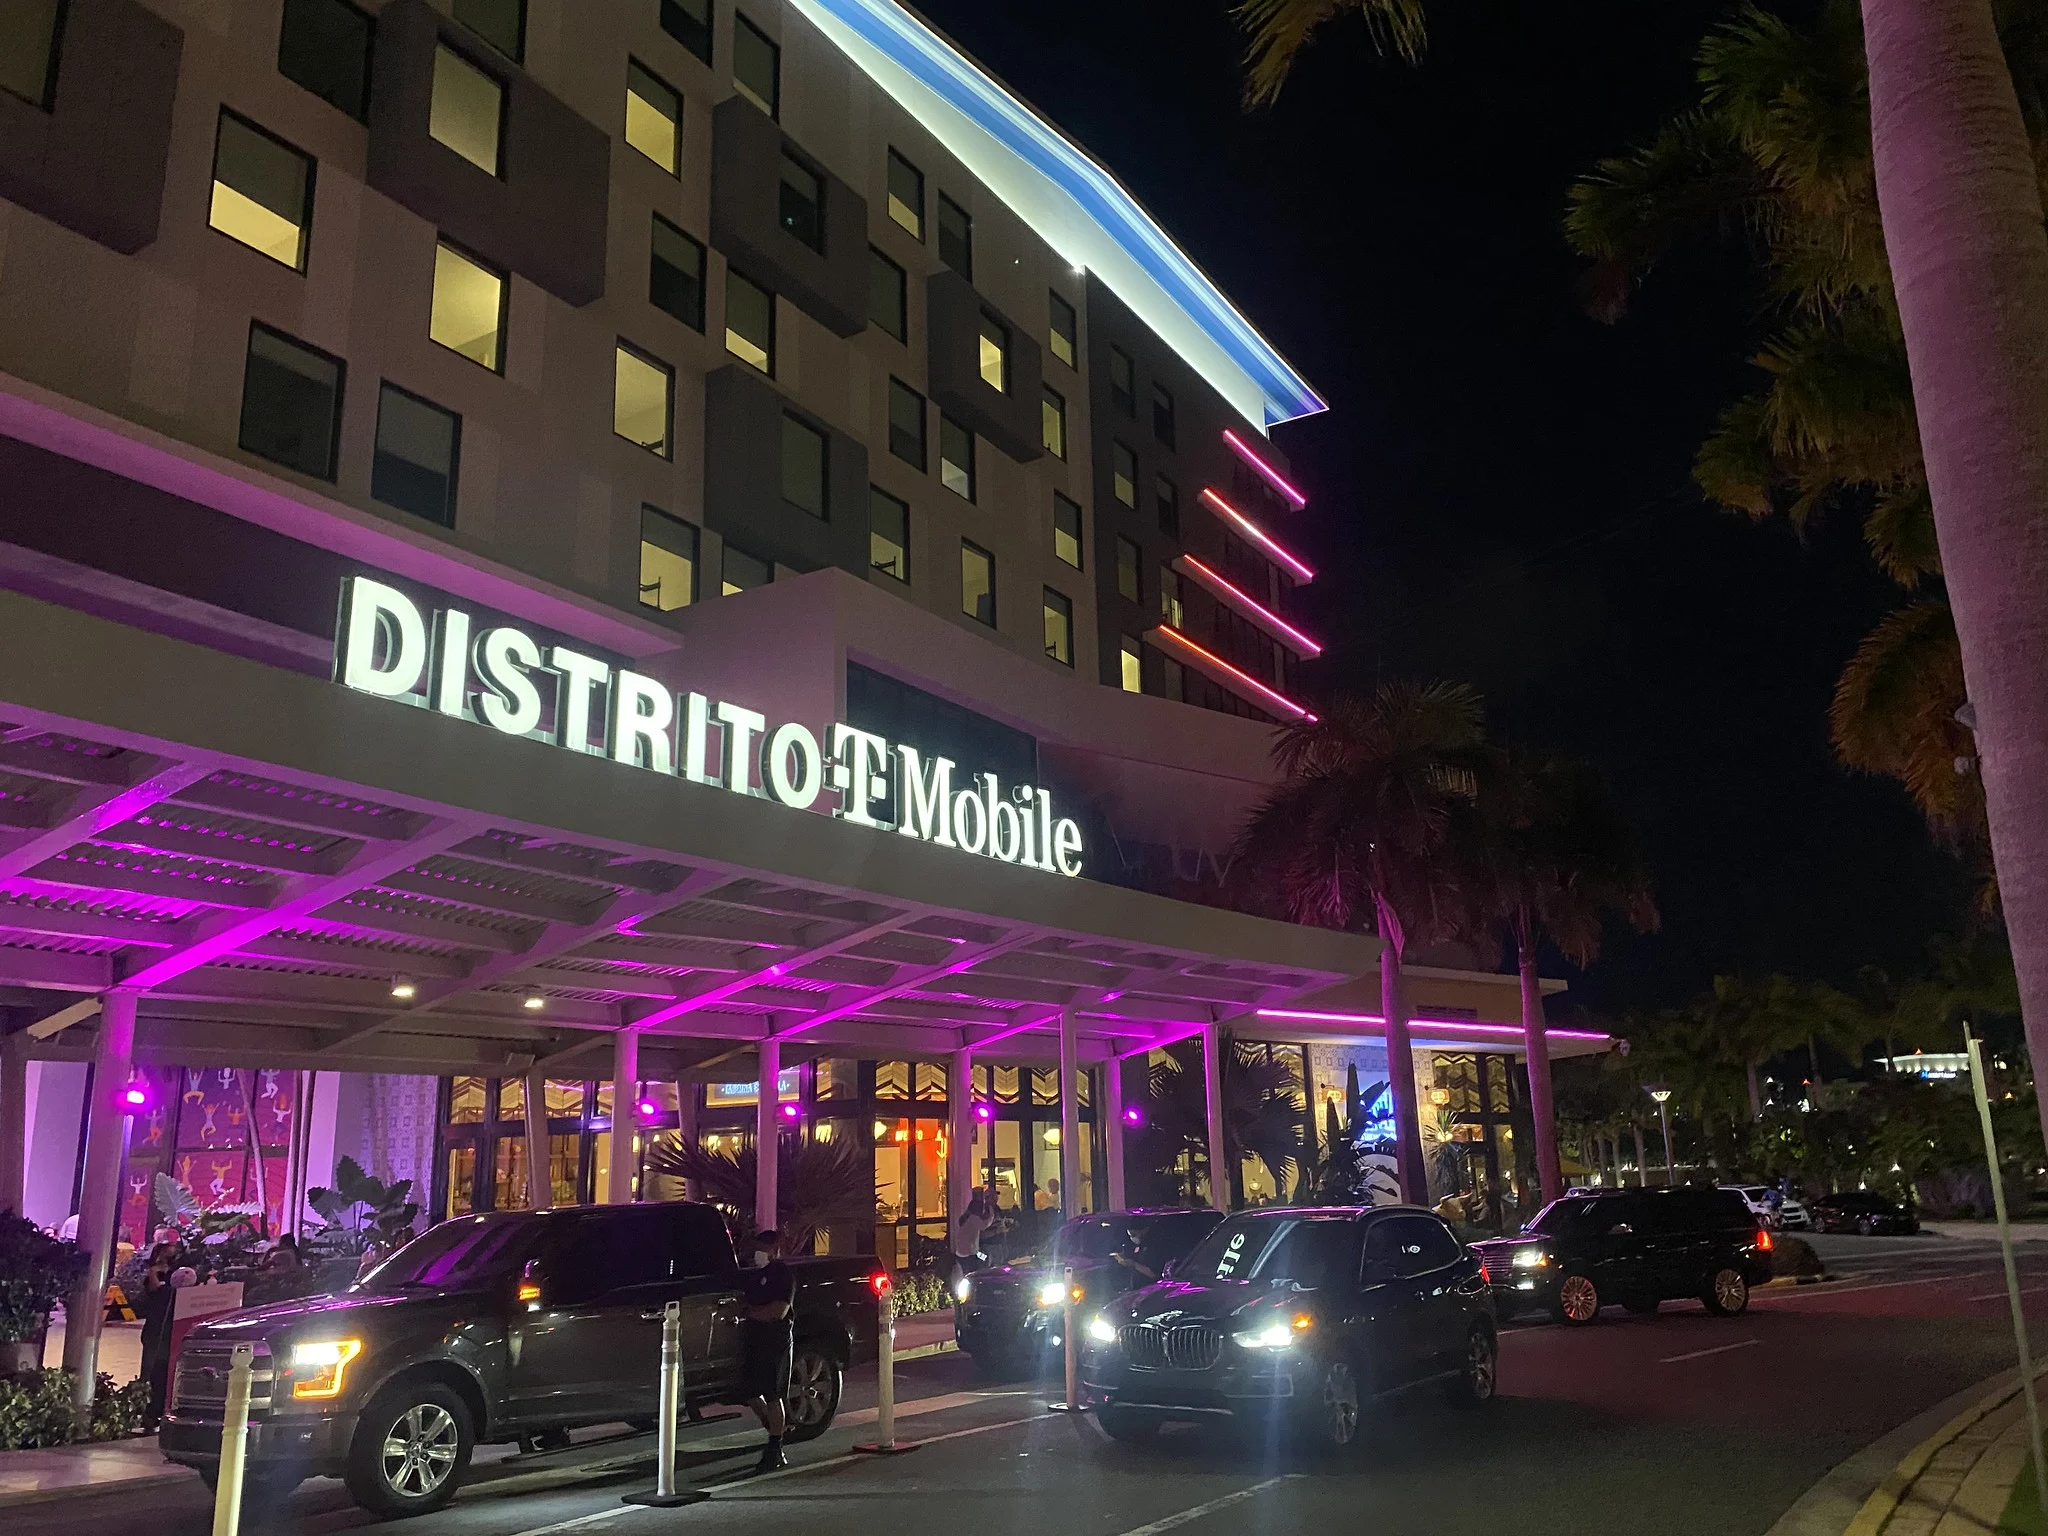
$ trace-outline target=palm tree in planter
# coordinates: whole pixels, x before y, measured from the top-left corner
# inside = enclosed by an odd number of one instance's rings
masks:
[[[40,1370],[43,1345],[51,1309],[71,1295],[86,1271],[89,1256],[74,1243],[57,1240],[14,1211],[0,1212],[0,1380],[31,1377]]]
[[[1242,1204],[1241,1167],[1244,1156],[1255,1156],[1266,1168],[1276,1189],[1287,1192],[1304,1155],[1302,1083],[1294,1066],[1251,1043],[1232,1040],[1221,1068],[1224,1149],[1228,1170],[1210,1170],[1210,1179],[1225,1178],[1232,1207]],[[1186,1152],[1192,1162],[1206,1160],[1208,1154],[1206,1092],[1201,1040],[1187,1040],[1167,1046],[1151,1069],[1147,1085],[1147,1112],[1139,1143],[1147,1147],[1146,1159],[1162,1174]]]
[[[817,1230],[832,1220],[856,1219],[873,1213],[874,1181],[872,1159],[850,1141],[816,1141],[785,1135],[778,1138],[777,1225],[787,1253],[807,1252]],[[752,1237],[759,1163],[752,1145],[732,1152],[710,1149],[672,1133],[656,1140],[646,1151],[646,1168],[680,1180],[694,1181],[704,1200],[720,1210],[737,1241]]]
[[[1422,1200],[1429,1186],[1423,1152],[1402,960],[1408,945],[1464,937],[1471,916],[1454,878],[1453,845],[1471,834],[1480,781],[1491,763],[1483,749],[1483,707],[1476,692],[1464,684],[1384,682],[1368,696],[1335,699],[1321,717],[1280,728],[1274,753],[1283,778],[1251,816],[1239,839],[1245,878],[1289,920],[1355,932],[1370,927],[1381,939],[1381,991],[1402,1187],[1410,1199]]]

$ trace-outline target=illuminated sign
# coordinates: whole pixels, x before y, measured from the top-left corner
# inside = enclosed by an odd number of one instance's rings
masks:
[[[367,576],[352,576],[343,583],[334,662],[336,681],[356,690],[636,767],[809,811],[829,792],[835,818],[1019,866],[1072,877],[1081,874],[1082,838],[1076,821],[1054,817],[1050,791],[1029,785],[1005,787],[990,773],[968,774],[956,788],[954,762],[835,721],[821,738],[802,722],[777,723],[752,709],[688,692],[557,644],[545,647],[517,627],[496,623],[480,628],[468,612],[450,607],[427,614],[406,594]],[[897,820],[875,815],[878,803],[894,801]]]

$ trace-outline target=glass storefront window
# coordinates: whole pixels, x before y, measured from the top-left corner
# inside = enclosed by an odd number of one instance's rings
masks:
[[[877,1098],[905,1099],[910,1096],[911,1080],[910,1063],[903,1061],[885,1061],[876,1063],[875,1094]]]
[[[447,1157],[448,1214],[451,1219],[470,1214],[474,1205],[475,1148],[465,1145],[448,1148]]]
[[[527,1176],[525,1139],[523,1135],[498,1137],[495,1151],[493,1208],[497,1210],[524,1210],[530,1207],[530,1196]]]
[[[1031,1102],[1036,1105],[1057,1106],[1060,1102],[1057,1070],[1038,1069],[1031,1072]]]
[[[924,1102],[944,1102],[947,1096],[946,1070],[942,1064],[926,1062],[914,1063],[915,1099]]]
[[[597,1133],[592,1139],[592,1174],[589,1190],[592,1199],[600,1198],[608,1187],[612,1137],[609,1131]]]
[[[578,1204],[577,1177],[581,1146],[581,1134],[559,1134],[549,1136],[550,1162],[550,1179],[553,1202],[557,1207]]]
[[[598,1082],[596,1086],[595,1104],[592,1112],[599,1118],[609,1119],[613,1113],[613,1085],[608,1082]]]
[[[497,1116],[500,1121],[524,1121],[524,1080],[517,1078],[501,1079],[498,1085],[498,1107]]]
[[[994,1096],[998,1103],[1014,1104],[1019,1102],[1020,1086],[1020,1069],[1014,1066],[1008,1067],[998,1066],[993,1069],[994,1075]]]
[[[583,1115],[587,1087],[582,1081],[546,1080],[545,1092],[547,1112],[550,1118],[574,1118]]]
[[[850,1098],[859,1095],[857,1063],[851,1060],[826,1058],[815,1063],[815,1077],[814,1096],[819,1099]]]
[[[483,1121],[486,1101],[485,1081],[482,1077],[455,1077],[451,1082],[449,1119],[451,1123],[477,1123]]]

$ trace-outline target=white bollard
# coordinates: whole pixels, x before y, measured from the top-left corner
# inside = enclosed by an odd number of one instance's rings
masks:
[[[236,1343],[232,1349],[216,1484],[212,1536],[237,1536],[241,1510],[253,1368],[253,1345]]]
[[[1078,1379],[1079,1345],[1076,1335],[1077,1329],[1076,1293],[1073,1267],[1069,1264],[1064,1271],[1063,1334],[1065,1382],[1065,1410],[1071,1412],[1079,1408],[1079,1383]]]
[[[878,1299],[877,1359],[878,1372],[877,1439],[873,1442],[858,1444],[852,1448],[861,1453],[889,1455],[918,1449],[916,1443],[898,1444],[894,1432],[894,1349],[896,1314],[893,1284],[885,1273],[877,1276],[874,1285]]]
[[[683,1367],[681,1341],[681,1302],[670,1299],[661,1314],[662,1326],[658,1387],[657,1432],[657,1484],[654,1493],[626,1495],[623,1503],[656,1507],[674,1507],[704,1501],[709,1495],[699,1490],[677,1492],[675,1474],[679,1414],[683,1384]]]

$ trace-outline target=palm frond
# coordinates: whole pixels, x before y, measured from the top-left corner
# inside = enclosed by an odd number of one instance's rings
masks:
[[[1248,107],[1270,106],[1277,99],[1297,60],[1323,26],[1345,15],[1355,13],[1363,18],[1378,48],[1411,63],[1419,61],[1426,43],[1426,15],[1423,0],[1244,0],[1233,13],[1247,37],[1244,96]]]
[[[1955,717],[1967,699],[1959,643],[1947,603],[1925,598],[1892,611],[1860,646],[1838,682],[1828,718],[1836,751],[1849,766],[1901,779],[1932,826],[1952,838],[1977,838],[1984,827],[1980,776],[1969,766],[1976,750],[1973,737]]]
[[[833,1220],[855,1220],[872,1214],[874,1182],[870,1159],[851,1142],[819,1142],[780,1138],[777,1171],[777,1225],[788,1251],[806,1252],[817,1228]],[[747,1146],[736,1152],[715,1151],[669,1132],[647,1148],[646,1167],[655,1172],[696,1183],[703,1199],[720,1209],[736,1236],[747,1236],[754,1220],[758,1165],[755,1149]]]

